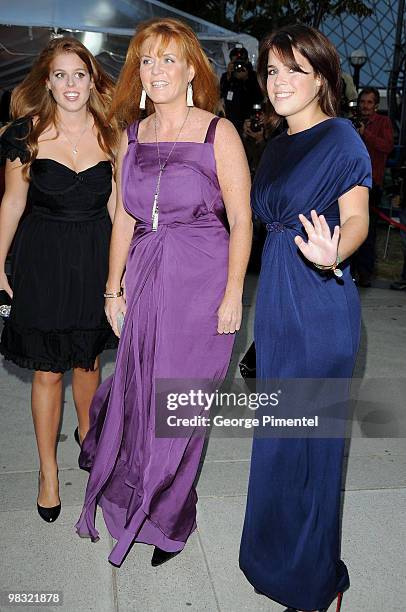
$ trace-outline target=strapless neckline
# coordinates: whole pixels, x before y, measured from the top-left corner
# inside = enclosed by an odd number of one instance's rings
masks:
[[[111,165],[110,161],[106,160],[102,160],[91,166],[85,169],[78,172],[74,170],[65,164],[54,159],[50,158],[36,158],[33,163],[47,161],[56,164],[77,175],[82,174],[94,169],[102,164],[106,164]]]

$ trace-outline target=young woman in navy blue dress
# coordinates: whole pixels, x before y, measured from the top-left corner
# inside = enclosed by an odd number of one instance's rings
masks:
[[[257,378],[262,379],[350,379],[354,367],[360,332],[360,307],[358,293],[351,277],[348,259],[365,239],[368,229],[368,188],[372,186],[369,156],[357,132],[348,120],[337,117],[341,83],[339,59],[336,50],[326,37],[316,30],[303,25],[293,25],[270,35],[262,43],[258,66],[259,79],[269,98],[274,125],[286,118],[288,129],[268,143],[253,185],[252,202],[254,211],[267,225],[268,232],[263,254],[255,317],[255,340],[257,356]],[[342,593],[349,585],[348,571],[340,556],[339,518],[341,477],[344,442],[342,437],[318,438],[256,438],[253,445],[247,505],[240,554],[240,567],[257,591],[286,606],[289,611],[325,611],[336,598],[340,610]]]

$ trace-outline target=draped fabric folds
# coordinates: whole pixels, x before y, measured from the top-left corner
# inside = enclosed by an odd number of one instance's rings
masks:
[[[217,334],[217,312],[224,294],[227,277],[229,235],[225,227],[225,211],[216,174],[213,144],[217,119],[213,119],[204,143],[177,143],[162,177],[159,206],[159,229],[153,233],[150,221],[153,197],[158,171],[155,143],[138,143],[138,123],[128,129],[129,143],[122,174],[123,198],[126,211],[137,219],[126,268],[127,311],[121,336],[114,375],[101,384],[91,407],[91,425],[82,447],[79,466],[90,471],[83,510],[76,527],[79,535],[98,539],[94,523],[97,503],[101,506],[107,527],[117,542],[109,558],[113,564],[120,565],[134,540],[149,543],[171,552],[181,550],[196,525],[196,493],[193,487],[204,441],[201,437],[157,438],[155,434],[155,380],[160,379],[198,379],[220,380],[225,377],[233,344],[233,336]],[[173,143],[160,143],[161,155],[166,157]]]
[[[342,280],[329,273],[320,272],[301,255],[294,242],[296,234],[308,240],[298,216],[301,212],[309,218],[311,210],[324,215],[331,229],[340,222],[338,198],[357,185],[371,187],[371,167],[368,152],[349,120],[335,118],[326,120],[311,128],[290,136],[285,132],[271,141],[264,154],[253,185],[252,202],[254,211],[267,225],[268,234],[264,247],[255,314],[255,340],[257,359],[257,377],[261,379],[351,378],[358,347],[360,330],[360,309],[358,293],[351,277],[348,261],[344,263]],[[302,610],[317,610],[328,607],[338,591],[349,587],[348,571],[340,558],[339,518],[341,475],[344,442],[343,438],[255,438],[253,442],[248,498],[240,552],[240,567],[256,589],[284,605]]]

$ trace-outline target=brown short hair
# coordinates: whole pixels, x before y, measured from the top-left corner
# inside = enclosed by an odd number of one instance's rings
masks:
[[[139,24],[128,48],[126,60],[118,81],[111,111],[122,127],[129,125],[140,117],[139,103],[142,89],[140,77],[140,69],[141,47],[148,38],[160,39],[160,52],[164,52],[171,39],[178,44],[183,56],[189,65],[193,66],[195,70],[195,75],[193,79],[193,93],[194,105],[202,109],[214,112],[218,104],[219,96],[219,89],[218,80],[210,63],[202,48],[196,35],[191,28],[180,20],[169,18],[163,19],[158,18]],[[147,97],[146,114],[151,114],[154,109],[152,101]]]
[[[339,108],[341,95],[341,72],[339,56],[334,46],[326,36],[316,29],[302,24],[296,24],[284,27],[266,36],[261,43],[260,48],[257,69],[259,83],[265,95],[267,95],[268,57],[270,49],[275,51],[289,67],[301,72],[304,72],[296,63],[293,52],[293,48],[308,60],[316,74],[321,78],[322,82],[319,93],[319,104],[324,113],[332,117],[337,116]],[[269,122],[275,127],[283,120],[275,111],[273,107],[269,102],[267,112]]]

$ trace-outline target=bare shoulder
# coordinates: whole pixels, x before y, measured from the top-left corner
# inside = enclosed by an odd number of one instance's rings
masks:
[[[203,125],[204,124],[208,124],[216,115],[210,112],[203,109],[201,109],[197,107],[193,107],[191,116],[193,120]]]
[[[190,131],[191,140],[199,141],[203,138],[207,131],[211,122],[216,116],[212,113],[194,106],[191,110],[190,117],[189,131]]]
[[[128,146],[128,138],[127,129],[125,129],[121,132],[118,155],[120,159],[126,153]]]
[[[228,151],[231,149],[239,148],[238,149],[242,148],[242,142],[240,137],[237,131],[232,122],[224,118],[220,118],[217,125],[214,144],[216,150],[221,151]]]
[[[221,137],[225,137],[238,138],[240,141],[239,135],[235,127],[232,122],[225,118],[220,118],[217,125],[216,134]]]
[[[138,127],[139,125],[139,130],[141,127],[141,129],[145,126],[150,126],[148,125],[152,124],[152,118],[154,114],[153,112],[152,114],[151,114],[147,116],[142,119],[138,120],[139,122]]]

